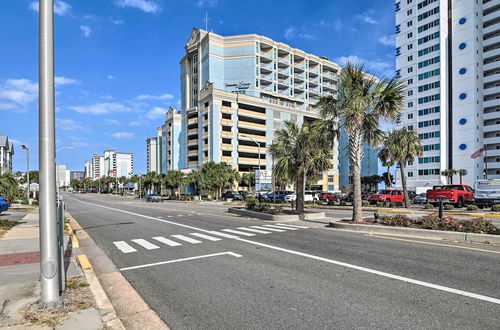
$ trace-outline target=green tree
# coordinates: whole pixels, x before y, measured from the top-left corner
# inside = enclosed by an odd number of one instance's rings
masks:
[[[394,182],[394,178],[392,174],[389,172],[384,172],[382,175],[383,181],[386,188],[387,188],[391,187],[393,182]]]
[[[353,181],[353,220],[357,222],[362,221],[361,188],[361,165],[363,157],[363,144],[368,143],[375,147],[379,145],[383,137],[383,132],[380,127],[380,122],[387,120],[392,121],[398,117],[403,106],[404,94],[404,87],[396,78],[379,80],[365,73],[362,65],[353,65],[349,62],[346,68],[342,70],[339,81],[337,97],[331,96],[322,96],[317,104],[320,116],[324,121],[323,127],[337,138],[341,132],[348,135],[348,158]]]
[[[381,154],[392,162],[399,164],[404,195],[404,199],[405,207],[409,207],[410,203],[408,195],[406,167],[408,163],[414,161],[415,157],[422,156],[423,150],[420,139],[415,131],[405,127],[391,132],[385,137],[382,147],[379,152],[379,158]]]
[[[446,177],[447,179],[447,184],[453,184],[453,176],[457,173],[455,169],[446,169],[441,171],[441,175]]]
[[[223,188],[229,185],[236,183],[240,179],[238,172],[225,162],[218,163],[212,162],[208,162],[203,164],[200,170],[202,178],[200,188],[208,190],[212,192],[216,199],[219,199],[222,193]]]
[[[18,195],[19,193],[19,186],[18,182],[14,176],[11,172],[7,172],[0,175],[0,196],[2,196],[10,200],[11,203]]]
[[[462,184],[462,179],[464,175],[465,177],[468,173],[467,170],[463,169],[459,169],[458,171],[457,169],[457,173],[459,176],[460,184]]]
[[[277,175],[294,179],[296,194],[296,210],[300,212],[304,211],[304,192],[307,178],[316,176],[332,166],[333,150],[333,139],[329,139],[327,135],[323,135],[316,125],[308,123],[301,125],[293,121],[285,121],[282,128],[275,131],[275,135],[273,143],[268,147],[268,151],[274,159],[274,166],[273,170]]]
[[[171,194],[175,196],[175,191],[176,192],[180,193],[179,188],[185,184],[185,174],[178,170],[171,170],[169,171],[168,171],[164,179],[164,180],[166,187],[171,189]]]

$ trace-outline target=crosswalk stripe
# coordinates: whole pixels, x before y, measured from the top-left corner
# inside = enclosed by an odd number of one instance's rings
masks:
[[[272,232],[266,231],[255,229],[242,227],[238,227],[237,229],[244,230],[252,232],[264,234],[268,234]]]
[[[157,249],[160,247],[156,245],[155,245],[144,239],[133,239],[132,242],[133,242],[140,245],[148,250]]]
[[[306,229],[310,228],[311,227],[301,226],[288,224],[284,224],[278,223],[277,225],[289,227],[299,228]]]
[[[172,237],[185,241],[189,243],[195,244],[202,243],[201,241],[194,239],[191,238],[183,235],[172,235]]]
[[[239,238],[238,236],[227,234],[215,231],[211,231],[211,234],[227,238]]]
[[[264,225],[262,226],[276,228],[280,229],[291,230],[298,230],[298,228],[287,227],[283,226],[271,225]]]
[[[261,229],[269,231],[278,232],[285,232],[285,230],[279,229],[269,228],[258,226],[251,226],[252,228]]]
[[[190,233],[190,235],[191,235],[202,238],[212,241],[219,241],[222,239],[214,237],[200,233]]]
[[[137,250],[124,241],[116,241],[118,242],[113,242],[113,243],[118,249],[124,253],[127,253],[136,252]]]
[[[154,239],[160,242],[173,247],[176,246],[181,246],[182,244],[168,239],[160,236],[161,237],[151,237]]]
[[[222,229],[222,231],[228,232],[244,236],[255,236],[255,234],[248,233],[230,229]]]

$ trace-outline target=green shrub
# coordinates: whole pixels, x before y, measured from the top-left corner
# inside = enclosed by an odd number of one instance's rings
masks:
[[[398,204],[394,202],[390,202],[389,205],[390,208],[394,208],[398,206]]]
[[[13,220],[0,220],[0,230],[9,230],[13,228],[14,226],[18,224],[18,222]]]
[[[444,207],[445,210],[453,210],[454,208],[454,206],[450,204],[445,204]]]
[[[381,201],[378,201],[376,204],[377,207],[384,207],[385,205],[385,203]]]
[[[270,208],[268,212],[271,214],[280,214],[282,211],[283,206],[282,205],[278,205],[271,208]]]
[[[378,222],[391,226],[414,227],[413,226],[417,223],[415,222],[419,222],[418,219],[414,219],[409,217],[405,215],[396,215],[392,216],[385,216],[379,217],[380,221]]]
[[[341,201],[339,205],[342,206],[347,206],[347,203],[345,201]]]
[[[427,204],[423,207],[426,209],[433,209],[434,207],[435,206],[431,204]]]
[[[500,204],[496,204],[491,207],[491,211],[495,212],[499,212],[500,210]]]
[[[363,201],[362,204],[362,206],[370,206],[370,202],[368,201]]]
[[[467,205],[467,210],[470,211],[474,211],[479,209],[478,206],[474,205]]]
[[[255,209],[257,205],[258,201],[258,199],[254,196],[248,196],[245,201],[245,205],[246,209],[251,210]]]
[[[461,232],[479,233],[488,234],[493,234],[500,235],[500,229],[493,225],[491,221],[483,218],[463,219],[458,219],[450,216],[446,217],[441,220],[437,215],[433,214],[434,215],[430,215],[422,217],[422,223],[421,227],[424,229],[443,230]]]
[[[332,206],[336,205],[334,204],[336,203],[332,200],[328,200],[327,205]]]

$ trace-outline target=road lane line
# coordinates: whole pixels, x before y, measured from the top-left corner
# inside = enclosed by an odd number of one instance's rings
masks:
[[[172,237],[185,241],[189,243],[195,244],[202,243],[201,241],[194,239],[191,238],[183,235],[172,235]]]
[[[211,236],[200,233],[191,233],[189,234],[197,237],[206,239],[212,241],[219,241],[222,239],[215,237]]]
[[[169,246],[175,247],[176,246],[181,246],[182,244],[160,236],[161,237],[151,237],[154,239],[160,242]]]
[[[302,226],[287,224],[278,223],[277,225],[282,226],[291,227],[304,229],[308,229],[311,227]]]
[[[252,233],[245,232],[229,229],[222,229],[222,231],[231,233],[243,236],[255,236],[255,234],[250,234]]]
[[[239,227],[236,229],[242,230],[258,233],[264,234],[268,234],[272,233],[270,231],[266,231],[250,228],[243,227]]]
[[[212,254],[193,257],[184,258],[180,259],[166,261],[160,262],[141,265],[128,267],[121,268],[120,271],[130,270],[143,268],[161,265],[186,261],[198,259],[211,257],[223,255],[230,255],[236,257],[242,257],[242,255],[237,254],[233,252],[221,252],[223,253],[218,253]]]
[[[286,230],[271,228],[264,227],[260,226],[250,226],[250,227],[258,229],[267,230],[265,231],[281,232],[286,232]]]
[[[124,241],[116,241],[118,242],[113,242],[113,243],[118,249],[124,253],[127,253],[136,252],[137,250]]]
[[[300,230],[297,228],[288,227],[273,225],[264,225],[262,226],[275,228],[279,229],[290,230]]]
[[[133,242],[140,245],[148,250],[157,249],[159,249],[159,246],[156,245],[151,243],[144,239],[133,239],[132,242]]]
[[[421,244],[439,246],[455,248],[471,250],[491,253],[500,254],[500,251],[491,250],[462,246],[454,245],[450,244],[438,243],[422,241],[406,239],[376,235],[372,234],[368,234],[364,236],[384,239],[401,241],[410,242]]]
[[[347,263],[292,250],[287,249],[246,239],[231,235],[227,235],[228,237],[238,241],[260,246],[279,251],[304,257],[311,259],[333,264],[360,271],[413,284],[463,296],[489,302],[500,305],[500,299],[473,293],[471,292],[460,290],[431,283],[417,280],[372,269]],[[222,233],[192,226],[156,218],[149,216],[98,204],[83,201],[73,197],[73,198],[81,203],[112,210],[123,213],[141,217],[152,220],[162,222],[211,234],[221,235]]]

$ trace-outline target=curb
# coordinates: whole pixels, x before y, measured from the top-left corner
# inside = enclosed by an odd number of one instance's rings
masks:
[[[123,330],[125,329],[121,321],[118,317],[115,310],[110,301],[93,270],[90,262],[85,254],[81,255],[77,255],[76,258],[86,278],[95,299],[98,309],[101,313],[101,318],[104,324],[112,329]],[[75,248],[79,248],[79,242],[71,225],[67,226],[70,228],[72,247]],[[76,221],[66,210],[66,216],[71,220]],[[76,241],[77,246],[72,244]]]
[[[337,229],[344,229],[358,232],[371,233],[394,234],[412,236],[416,237],[437,239],[452,240],[477,243],[484,242],[500,244],[500,235],[480,234],[472,233],[454,232],[433,230],[413,228],[394,227],[358,224],[350,224],[337,222],[333,222],[333,227]]]
[[[500,214],[481,213],[475,213],[457,212],[444,212],[445,215],[458,216],[464,216],[477,217],[496,218],[500,218]]]

